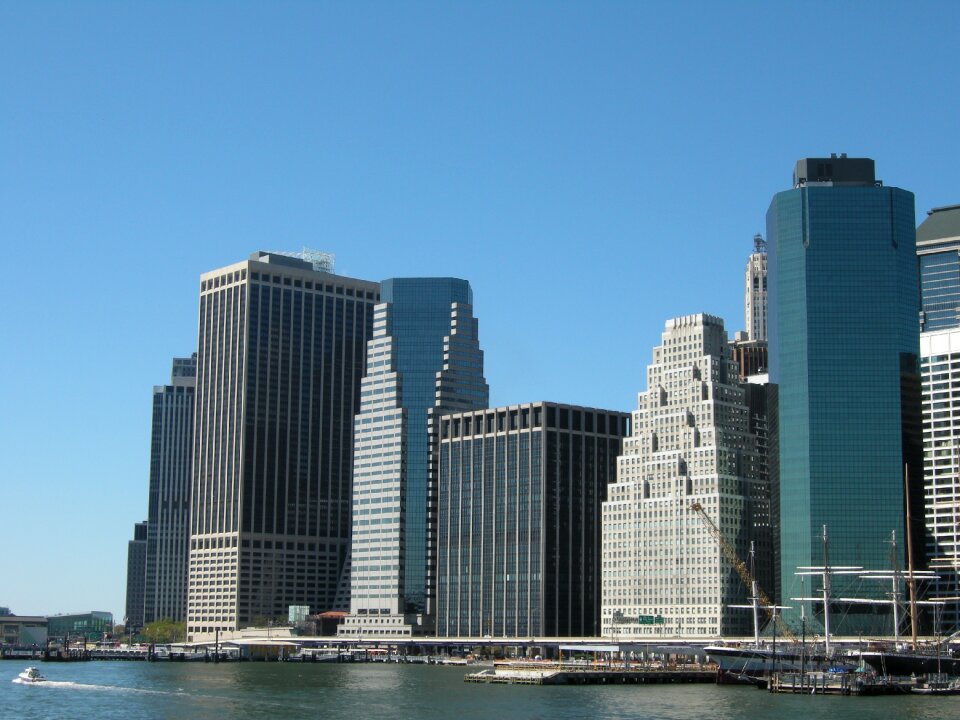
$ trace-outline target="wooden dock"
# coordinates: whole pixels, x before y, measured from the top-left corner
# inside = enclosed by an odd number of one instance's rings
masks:
[[[795,694],[826,695],[885,695],[910,693],[914,683],[907,679],[889,678],[861,672],[849,673],[810,672],[806,673],[775,673],[771,678],[769,686],[770,692]]]

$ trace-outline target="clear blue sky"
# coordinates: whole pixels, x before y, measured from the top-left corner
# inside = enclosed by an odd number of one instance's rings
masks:
[[[316,248],[336,253],[340,273],[375,280],[393,276],[454,275],[471,280],[494,405],[545,399],[632,410],[665,318],[699,311],[722,316],[731,332],[741,328],[743,266],[773,193],[788,188],[795,159],[835,152],[874,157],[883,182],[915,191],[919,219],[930,207],[958,202],[958,2],[605,2],[314,2],[0,2],[0,229],[3,246],[0,438],[0,603],[23,615],[106,609],[123,618],[127,539],[146,514],[151,391],[168,379],[170,359],[195,350],[199,273],[242,259],[254,250]]]

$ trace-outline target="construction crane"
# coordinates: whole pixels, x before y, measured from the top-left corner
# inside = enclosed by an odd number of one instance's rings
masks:
[[[776,612],[776,606],[759,587],[746,565],[739,557],[731,545],[727,542],[700,503],[695,502],[690,505],[690,509],[698,515],[709,533],[719,546],[723,554],[736,571],[742,581],[749,591],[753,592],[760,605],[780,630],[781,634],[792,642],[799,642],[797,638]]]

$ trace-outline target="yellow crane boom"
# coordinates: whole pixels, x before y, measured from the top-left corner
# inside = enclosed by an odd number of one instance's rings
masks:
[[[690,505],[690,509],[696,513],[701,520],[711,536],[718,545],[726,558],[734,568],[749,592],[752,592],[754,587],[760,604],[769,617],[773,619],[783,636],[793,642],[798,642],[797,638],[784,622],[781,616],[775,613],[774,604],[758,585],[744,562],[740,559],[731,545],[727,542],[700,503],[695,502]]]

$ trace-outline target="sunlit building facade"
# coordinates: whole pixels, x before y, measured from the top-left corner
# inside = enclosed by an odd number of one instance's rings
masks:
[[[746,331],[748,335],[748,340],[765,343],[768,338],[768,297],[767,256],[766,243],[761,235],[757,234],[753,239],[754,244],[753,253],[748,257],[745,273],[744,308]]]
[[[191,637],[286,618],[290,605],[307,605],[315,612],[333,609],[349,551],[354,417],[360,406],[360,385],[366,365],[367,342],[372,336],[374,307],[379,300],[379,283],[339,276],[315,259],[260,252],[245,261],[201,275],[187,620]]]
[[[407,635],[433,632],[429,583],[431,523],[435,518],[430,484],[432,415],[450,410],[485,408],[488,403],[488,388],[483,376],[483,355],[479,345],[476,320],[472,314],[472,291],[467,281],[453,278],[395,278],[381,282],[381,303],[375,310],[373,338],[369,341],[367,374],[362,383],[360,411],[355,421],[350,613],[338,630],[341,635]]]
[[[960,204],[932,209],[917,230],[917,250],[920,264],[921,310],[921,366],[923,389],[923,422],[925,517],[927,552],[930,567],[939,578],[931,584],[929,595],[942,600],[936,629],[942,632],[953,632],[960,627],[960,489]]]
[[[727,338],[721,318],[698,313],[669,320],[647,371],[647,390],[639,394],[631,433],[618,460],[616,482],[609,487],[609,498],[603,505],[603,635],[624,638],[686,637],[701,638],[748,634],[753,623],[749,614],[728,606],[746,602],[749,594],[702,518],[692,507],[697,502],[732,549],[748,563],[752,553],[754,577],[768,589],[772,573],[769,491],[746,391],[740,383],[736,364],[727,355]]]

